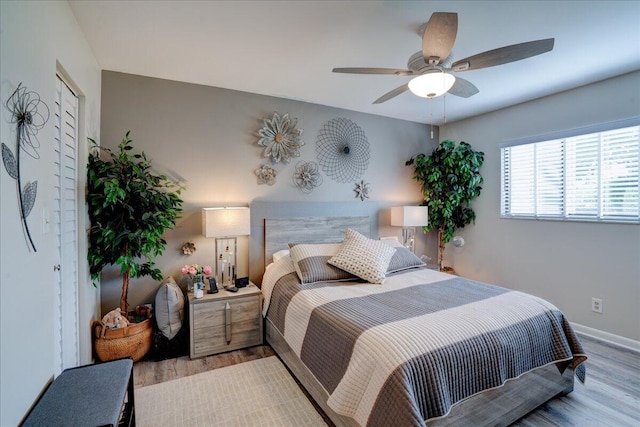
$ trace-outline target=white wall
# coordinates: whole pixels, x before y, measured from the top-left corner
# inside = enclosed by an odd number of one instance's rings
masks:
[[[54,305],[54,237],[52,233],[42,234],[42,212],[45,207],[51,212],[53,199],[53,152],[54,122],[52,118],[38,134],[40,160],[35,160],[23,154],[21,168],[24,183],[28,180],[38,180],[37,200],[27,220],[38,252],[32,254],[27,247],[20,222],[15,181],[7,174],[4,166],[0,166],[1,234],[0,249],[0,426],[10,426],[18,424],[54,373],[53,311]],[[82,120],[79,131],[80,150],[77,155],[80,163],[79,199],[83,199],[87,135],[99,136],[100,103],[100,70],[69,7],[66,2],[35,2],[1,1],[0,6],[0,111],[0,139],[15,152],[15,129],[10,126],[10,114],[3,105],[20,82],[39,94],[53,113],[57,66],[66,71],[82,94],[81,100]],[[79,223],[80,308],[80,342],[81,364],[91,362],[90,322],[97,313],[99,293],[87,282],[86,259],[85,219],[82,214]]]
[[[461,234],[467,241],[463,248],[448,247],[444,257],[462,275],[531,293],[549,300],[560,308],[573,322],[633,340],[640,340],[640,226],[633,225],[527,220],[500,219],[500,154],[498,144],[511,140],[640,116],[640,71],[626,75],[441,127],[441,139],[463,140],[472,144],[474,148],[485,152],[485,162],[481,171],[485,181],[481,196],[473,203],[477,218],[475,226],[467,226]],[[590,311],[592,297],[603,298],[603,314],[597,314]]]
[[[318,132],[327,121],[344,116],[359,125],[366,134],[370,147],[370,164],[362,178],[371,184],[371,201],[418,204],[422,199],[419,185],[412,180],[413,169],[404,165],[406,161],[417,152],[431,152],[430,126],[297,101],[198,85],[105,71],[103,75],[101,144],[114,148],[130,128],[136,149],[145,151],[158,169],[172,172],[186,181],[187,189],[183,194],[185,212],[176,229],[166,233],[167,247],[165,254],[157,260],[164,275],[172,274],[180,281],[179,267],[185,263],[212,264],[215,256],[214,239],[207,239],[201,236],[201,207],[247,205],[256,198],[274,201],[325,201],[351,203],[364,203],[354,197],[354,183],[337,183],[323,172],[324,183],[310,194],[303,194],[292,184],[292,174],[298,161],[317,161],[316,142]],[[299,128],[303,129],[302,139],[306,144],[300,149],[301,157],[292,159],[289,165],[279,164],[275,167],[279,172],[274,186],[258,185],[254,170],[268,161],[261,156],[263,148],[257,145],[257,132],[263,124],[263,118],[272,116],[274,111],[297,118]],[[108,311],[118,305],[121,283],[118,270],[108,270],[102,275],[102,311]],[[153,301],[158,284],[149,278],[141,278],[130,289],[130,305]],[[239,238],[239,274],[247,274],[247,237]],[[416,252],[435,256],[436,244],[420,233]],[[187,239],[195,242],[197,250],[193,256],[183,256],[178,250]],[[395,228],[396,235],[401,236],[401,228]]]

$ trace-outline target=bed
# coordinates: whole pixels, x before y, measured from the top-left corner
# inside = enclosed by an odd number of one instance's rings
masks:
[[[331,420],[338,426],[383,426],[508,425],[553,397],[573,391],[574,376],[584,380],[584,353],[569,323],[558,309],[542,299],[420,267],[414,267],[387,274],[382,284],[372,284],[356,278],[300,284],[300,275],[290,254],[281,254],[290,247],[287,243],[314,244],[341,242],[348,227],[367,237],[377,222],[377,215],[350,217],[264,218],[264,263],[269,266],[262,279],[266,340]],[[273,255],[280,252],[279,258],[274,264]]]

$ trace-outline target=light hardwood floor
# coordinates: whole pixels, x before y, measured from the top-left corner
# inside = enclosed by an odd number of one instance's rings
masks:
[[[580,335],[581,341],[589,358],[587,362],[587,379],[584,385],[576,381],[574,391],[568,395],[553,399],[517,422],[513,426],[524,427],[575,426],[584,427],[609,426],[613,427],[640,426],[640,353],[614,346],[586,336]],[[218,368],[274,355],[273,349],[266,345],[193,360],[186,356],[157,362],[149,361],[141,361],[134,364],[134,377],[135,387],[142,387]]]

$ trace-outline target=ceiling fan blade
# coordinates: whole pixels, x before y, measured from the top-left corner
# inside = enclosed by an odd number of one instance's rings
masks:
[[[375,104],[379,104],[389,100],[403,93],[409,89],[408,84],[409,83],[407,83],[390,91],[379,98],[372,103]]]
[[[430,59],[436,65],[445,60],[449,54],[454,44],[457,35],[458,19],[457,13],[434,12],[427,23],[423,35],[423,39],[422,50],[424,59],[427,64],[430,64]]]
[[[334,68],[332,71],[335,73],[340,73],[363,74],[373,74],[396,75],[414,75],[413,71],[400,69],[380,68]]]
[[[524,59],[544,53],[552,50],[554,45],[554,38],[534,41],[516,44],[499,48],[481,53],[472,56],[455,62],[451,67],[454,71],[462,71],[473,70],[500,65]]]
[[[478,93],[479,89],[469,81],[456,76],[456,80],[452,88],[446,93],[465,98],[468,98]]]

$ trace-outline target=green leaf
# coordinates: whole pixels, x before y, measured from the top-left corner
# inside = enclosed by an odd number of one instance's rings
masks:
[[[475,214],[470,206],[472,200],[480,195],[480,185],[483,181],[480,171],[484,158],[484,153],[474,151],[470,144],[463,141],[458,144],[450,140],[445,140],[428,155],[420,153],[410,159],[405,165],[413,167],[414,173],[413,180],[421,184],[424,200],[429,209],[429,225],[425,227],[426,231],[437,229],[442,231],[442,238],[445,243],[451,240],[457,228],[461,228],[475,220]]]
[[[122,273],[129,272],[130,277],[140,277],[150,275],[155,278],[161,277],[161,271],[154,268],[155,256],[163,253],[167,243],[161,237],[167,229],[174,228],[182,210],[183,201],[179,198],[179,192],[183,187],[161,175],[154,174],[144,154],[134,153],[129,131],[114,151],[101,146],[99,151],[107,154],[104,159],[94,153],[89,155],[87,166],[87,192],[86,197],[90,222],[88,262],[93,279],[99,278],[100,273],[107,265],[119,265]]]

